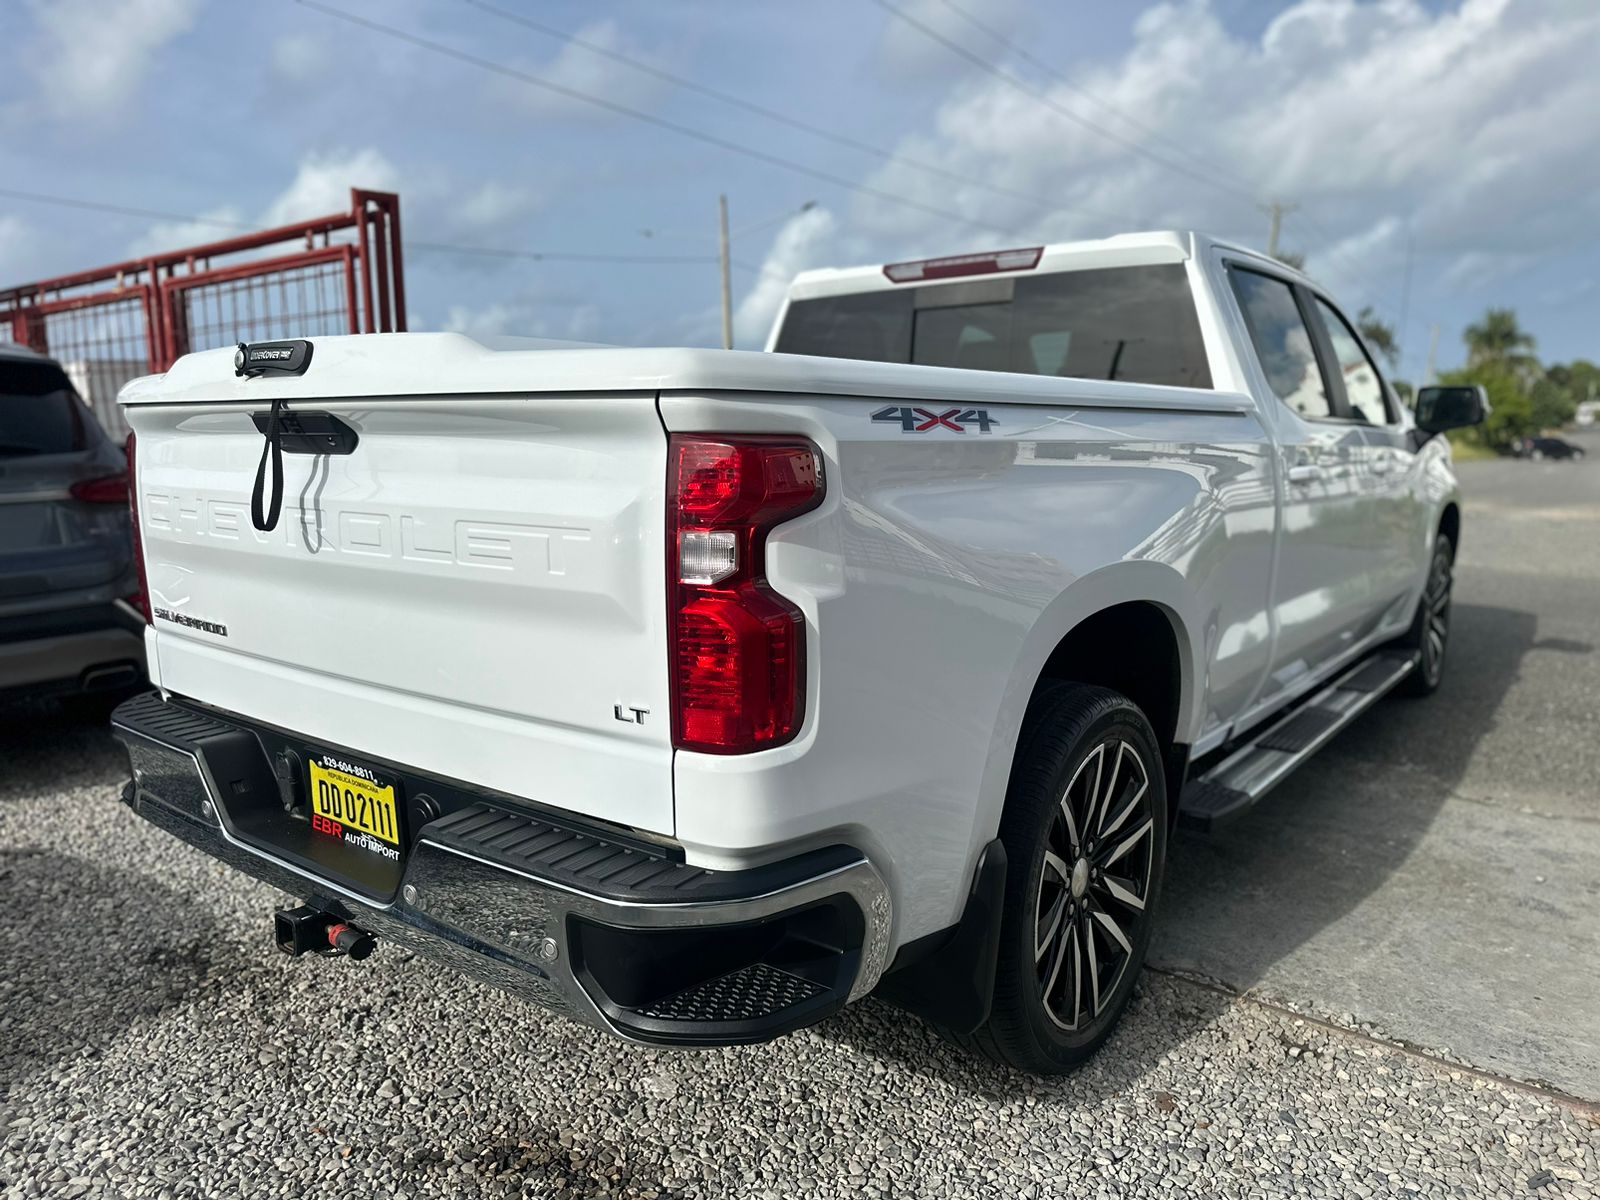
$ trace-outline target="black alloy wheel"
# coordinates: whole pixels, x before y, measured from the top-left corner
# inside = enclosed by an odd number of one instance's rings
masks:
[[[1440,686],[1449,639],[1453,581],[1454,547],[1449,537],[1441,532],[1437,537],[1428,575],[1412,626],[1404,641],[1417,655],[1417,664],[1402,686],[1402,690],[1413,696],[1431,695]]]
[[[1054,682],[1040,688],[1023,727],[1000,832],[1009,865],[991,1015],[964,1043],[996,1060],[1034,1073],[1061,1074],[1084,1062],[1109,1035],[1130,999],[1145,955],[1163,875],[1168,828],[1166,787],[1159,744],[1144,713],[1126,697],[1102,687]]]

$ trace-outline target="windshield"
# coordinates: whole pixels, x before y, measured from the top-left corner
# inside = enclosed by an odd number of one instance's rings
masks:
[[[1179,263],[980,280],[792,301],[774,348],[779,352],[1056,376],[1210,388],[1211,378],[1186,272]]]
[[[52,363],[0,360],[0,458],[64,453],[85,449],[89,442],[88,413],[70,381],[60,367]]]

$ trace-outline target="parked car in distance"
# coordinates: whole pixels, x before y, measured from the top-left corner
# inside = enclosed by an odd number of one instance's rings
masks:
[[[358,957],[391,938],[619,1036],[668,1047],[756,1042],[814,1022],[875,989],[984,1054],[1035,1072],[1067,1071],[1104,1042],[1131,996],[1159,905],[1169,831],[1181,819],[1202,828],[1244,812],[1391,688],[1427,695],[1443,676],[1461,509],[1445,429],[1482,419],[1480,388],[1423,388],[1412,418],[1331,296],[1280,262],[1197,234],[1162,233],[800,276],[767,352],[489,347],[453,333],[333,337],[194,354],[120,396],[137,439],[133,489],[151,590],[151,692],[122,704],[112,722],[133,766],[125,800],[152,823],[304,901],[272,916],[282,950]]]
[[[1539,435],[1520,438],[1515,446],[1516,456],[1531,459],[1536,461],[1548,459],[1572,459],[1585,457],[1585,449],[1580,445],[1556,436]]]
[[[0,695],[78,695],[127,689],[143,680],[145,616],[129,517],[126,451],[107,437],[58,364],[23,347],[0,342]]]

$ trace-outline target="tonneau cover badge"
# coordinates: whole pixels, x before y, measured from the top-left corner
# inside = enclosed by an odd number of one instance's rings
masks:
[[[311,361],[313,346],[308,339],[287,340],[252,344],[238,343],[234,358],[235,375],[239,377],[252,377],[264,375],[302,375]]]

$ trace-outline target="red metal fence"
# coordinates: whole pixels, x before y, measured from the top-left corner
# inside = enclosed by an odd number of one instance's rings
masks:
[[[406,327],[399,202],[396,194],[352,189],[351,211],[96,269],[0,290],[0,339],[24,344],[61,362],[109,432],[118,437],[126,431],[115,403],[116,392],[129,378],[166,369],[184,353],[247,341],[344,333],[404,331]]]

